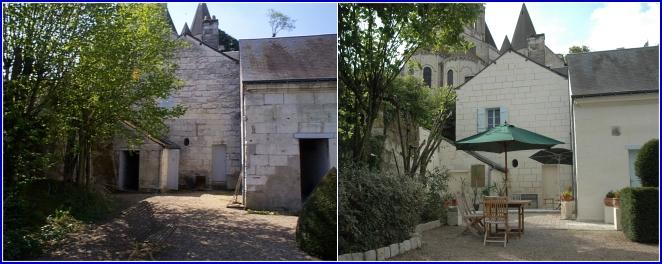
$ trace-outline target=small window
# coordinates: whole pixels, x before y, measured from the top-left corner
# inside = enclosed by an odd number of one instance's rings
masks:
[[[409,75],[413,75],[414,73],[414,69],[412,68],[410,69],[409,70]]]
[[[429,87],[431,87],[431,68],[429,67],[425,67],[423,71],[423,77],[425,84]]]
[[[496,108],[494,109],[487,109],[487,129],[490,129],[500,124],[500,109]]]
[[[453,84],[453,70],[449,70],[447,73],[447,82],[448,86],[452,86]]]
[[[189,139],[190,138],[185,138],[184,141],[184,145],[187,146],[188,146],[190,142]]]

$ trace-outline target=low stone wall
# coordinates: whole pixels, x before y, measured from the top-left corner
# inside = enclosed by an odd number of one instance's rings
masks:
[[[420,224],[415,228],[415,233],[413,233],[411,238],[400,243],[395,243],[388,246],[377,249],[359,253],[350,253],[338,256],[338,261],[380,261],[388,259],[402,253],[421,247],[422,243],[420,234],[423,232],[440,226],[440,221],[436,220],[431,222]]]

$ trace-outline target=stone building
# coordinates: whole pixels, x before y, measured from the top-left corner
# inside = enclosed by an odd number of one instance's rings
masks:
[[[603,199],[608,191],[631,187],[641,186],[634,172],[634,162],[642,145],[652,139],[659,139],[659,46],[572,54],[568,54],[568,64],[570,75],[570,90],[572,101],[572,123],[575,172],[577,184],[576,192],[577,218],[581,220],[602,220],[614,214],[603,205]]]
[[[336,166],[337,148],[337,35],[331,34],[313,36],[240,40],[241,77],[244,118],[243,122],[245,155],[246,206],[250,208],[273,209],[298,211],[308,196],[330,168]]]
[[[137,190],[175,190],[181,188],[210,189],[235,189],[240,175],[244,175],[242,188],[245,192],[244,203],[247,208],[260,209],[298,211],[309,194],[329,169],[336,165],[337,134],[336,35],[304,36],[298,37],[240,40],[240,51],[220,52],[218,20],[209,14],[206,4],[199,4],[191,28],[186,24],[179,35],[173,27],[173,37],[188,44],[178,52],[179,68],[176,74],[183,82],[183,88],[161,102],[161,107],[185,106],[187,110],[183,116],[165,121],[171,131],[161,139],[145,135],[143,143],[133,148],[118,140],[114,146],[119,188]]]
[[[472,26],[464,27],[463,37],[474,44],[473,48],[465,52],[432,52],[422,49],[410,59],[419,63],[422,68],[403,69],[402,74],[410,74],[422,78],[432,89],[450,84],[457,95],[455,141],[470,136],[504,122],[551,137],[566,143],[561,147],[570,148],[570,122],[567,72],[562,55],[553,53],[545,44],[545,35],[536,32],[525,4],[523,4],[515,27],[512,42],[506,37],[498,50],[485,20],[485,8]],[[505,171],[503,154],[456,151],[451,140],[445,140],[427,168],[446,166],[456,179],[450,183],[451,191],[459,191],[461,178],[471,181],[471,171],[478,169],[485,177],[475,184],[480,187],[501,181]],[[544,198],[558,196],[557,165],[543,165],[527,157],[536,151],[520,151],[508,153],[509,179],[512,183],[508,193],[524,193],[536,201],[528,206],[537,208]],[[561,166],[561,187],[572,185],[571,166]],[[384,155],[385,166],[393,166],[393,155]],[[419,139],[425,140],[430,132],[419,128]],[[518,160],[518,167],[512,167],[511,160]]]
[[[537,34],[525,5],[523,3],[511,43],[506,35],[499,51],[496,46],[495,42],[485,21],[485,6],[483,12],[478,16],[478,20],[469,27],[465,27],[462,36],[468,41],[473,43],[474,47],[466,52],[459,51],[455,53],[443,52],[433,52],[423,49],[419,50],[411,59],[419,63],[421,68],[410,69],[408,64],[403,70],[417,77],[421,77],[430,87],[440,87],[446,85],[452,85],[457,87],[473,77],[506,51],[512,49],[525,56],[537,61],[538,63],[551,68],[559,68],[564,67],[564,62],[561,54],[554,54],[545,44],[545,34]]]

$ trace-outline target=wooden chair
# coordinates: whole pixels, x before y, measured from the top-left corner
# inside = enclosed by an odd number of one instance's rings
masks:
[[[503,242],[505,248],[510,230],[508,222],[508,197],[485,196],[484,199],[484,247],[487,242]],[[503,236],[503,240],[499,240],[500,236],[498,226],[500,224],[505,226]],[[492,226],[495,226],[495,231],[493,234],[491,231]]]
[[[480,237],[482,234],[484,228],[482,222],[483,218],[483,214],[472,213],[468,207],[467,208],[468,203],[465,196],[460,194],[455,194],[458,206],[458,211],[461,215],[463,222],[466,226],[462,233],[463,235],[466,231],[470,231],[474,236]]]

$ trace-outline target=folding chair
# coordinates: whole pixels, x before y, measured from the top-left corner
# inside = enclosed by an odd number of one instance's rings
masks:
[[[466,227],[460,235],[466,233],[464,232],[469,231],[476,236],[479,237],[482,235],[483,229],[483,223],[482,225],[483,214],[471,213],[467,205],[468,204],[464,195],[455,194],[458,206],[458,210],[462,217],[464,223]]]
[[[484,247],[487,242],[503,242],[505,247],[508,240],[510,229],[508,222],[508,197],[484,196]],[[498,227],[499,223],[505,226],[503,236],[503,240],[499,240],[499,234],[500,235]],[[491,233],[493,224],[495,227],[495,232]]]

